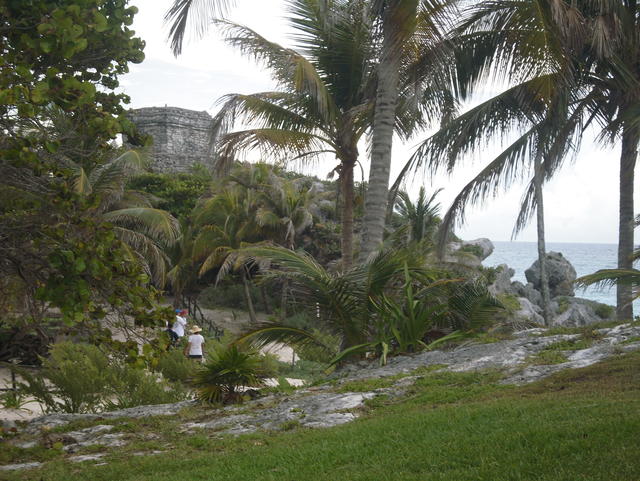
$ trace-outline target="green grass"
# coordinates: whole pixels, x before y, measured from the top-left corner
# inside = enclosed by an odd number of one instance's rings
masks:
[[[0,479],[25,480],[117,480],[121,481],[218,480],[357,480],[500,481],[504,480],[603,481],[640,479],[640,444],[636,441],[640,427],[640,353],[635,352],[583,369],[566,371],[531,385],[516,387],[499,385],[500,374],[493,371],[473,373],[430,372],[416,381],[402,401],[380,400],[365,410],[361,419],[336,428],[312,430],[292,425],[291,431],[218,438],[218,433],[203,431],[191,436],[178,433],[177,429],[182,420],[175,418],[157,418],[130,421],[140,426],[140,432],[161,432],[163,439],[116,449],[109,455],[107,465],[71,464],[62,457],[47,464],[45,469],[0,475]],[[129,453],[143,449],[171,450],[165,455],[132,458]],[[195,418],[198,412],[191,412],[188,417]]]
[[[567,357],[562,351],[556,350],[550,349],[552,350],[543,350],[537,354],[530,356],[525,360],[525,364],[532,365],[547,365],[560,364],[568,361]]]
[[[579,338],[577,339],[562,340],[549,345],[544,348],[543,351],[574,351],[579,350],[586,349],[592,346],[594,340],[589,338]]]

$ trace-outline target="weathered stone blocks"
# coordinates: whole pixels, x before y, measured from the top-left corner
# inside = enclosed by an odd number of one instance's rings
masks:
[[[188,172],[196,163],[211,167],[213,156],[210,146],[211,116],[205,111],[196,111],[175,107],[150,107],[131,110],[128,115],[141,133],[149,135],[154,139],[151,151],[152,170],[159,172]]]

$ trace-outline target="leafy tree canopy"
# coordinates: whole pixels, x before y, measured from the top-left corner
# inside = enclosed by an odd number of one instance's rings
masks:
[[[110,152],[109,141],[129,128],[122,105],[128,102],[127,95],[115,93],[118,75],[127,72],[129,62],[142,62],[144,44],[130,28],[136,8],[127,6],[127,0],[8,0],[0,4],[0,195],[3,201],[0,212],[0,285],[12,315],[26,319],[42,319],[48,306],[59,307],[65,320],[71,323],[95,320],[104,315],[105,305],[133,315],[141,322],[151,319],[154,295],[148,288],[148,279],[134,255],[115,235],[112,226],[96,215],[97,198],[86,198],[74,191],[72,163],[94,164],[103,162],[101,152]]]

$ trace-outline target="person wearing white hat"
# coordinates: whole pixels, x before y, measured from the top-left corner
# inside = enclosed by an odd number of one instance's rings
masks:
[[[204,351],[203,346],[205,342],[204,337],[200,334],[202,330],[199,326],[195,325],[189,330],[190,334],[188,338],[188,343],[185,349],[184,353],[188,358],[196,360],[202,362],[204,358]]]

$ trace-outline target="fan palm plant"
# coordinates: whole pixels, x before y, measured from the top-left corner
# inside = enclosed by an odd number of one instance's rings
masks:
[[[419,191],[418,197],[414,203],[409,195],[406,191],[399,191],[395,207],[395,215],[391,223],[396,225],[396,229],[395,234],[399,234],[405,238],[404,244],[422,245],[426,243],[431,244],[441,221],[439,214],[441,206],[434,201],[442,189],[438,189],[427,199],[426,192],[423,186]]]
[[[105,220],[113,224],[115,233],[147,267],[155,283],[160,286],[164,285],[169,261],[164,249],[177,242],[180,236],[179,222],[168,212],[153,207],[154,199],[148,194],[126,189],[126,183],[131,177],[143,171],[145,163],[138,152],[128,151],[121,155],[93,168],[74,164],[75,176],[73,181],[75,191],[82,196],[96,197],[95,212]]]
[[[242,350],[236,345],[231,345],[214,351],[212,358],[203,366],[198,369],[193,376],[192,383],[196,390],[198,399],[205,402],[226,404],[236,402],[241,399],[242,389],[248,387],[262,387],[267,374],[263,369],[260,357],[257,352]]]

